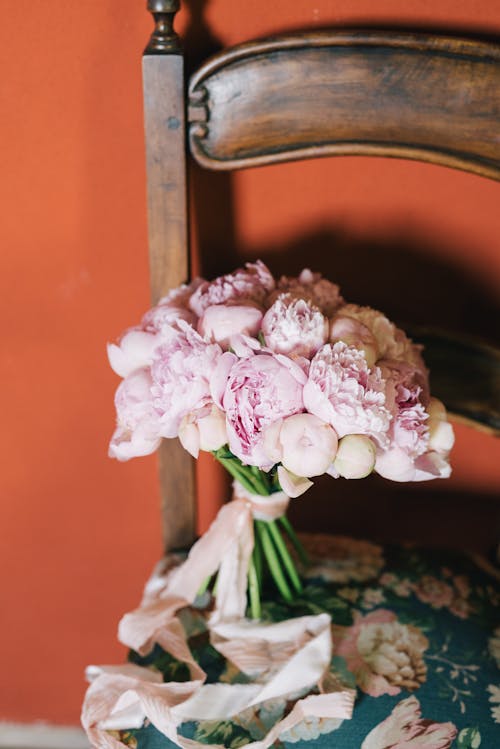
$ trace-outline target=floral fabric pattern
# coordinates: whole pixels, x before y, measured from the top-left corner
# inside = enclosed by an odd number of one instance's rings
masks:
[[[352,721],[309,719],[281,736],[276,746],[287,749],[437,749],[492,749],[500,744],[500,676],[498,668],[500,656],[499,593],[498,579],[488,573],[488,564],[477,565],[470,557],[456,553],[401,547],[382,547],[373,543],[341,537],[309,535],[302,538],[313,562],[306,572],[307,583],[301,597],[289,605],[268,597],[263,604],[263,618],[269,622],[327,611],[332,617],[333,658],[327,679],[358,690]],[[183,725],[182,734],[207,745],[237,749],[260,739],[288,710],[285,701],[271,700],[221,722],[205,721]],[[209,682],[244,683],[246,676],[210,646],[201,615],[193,608],[184,610],[182,615],[194,657],[209,675]],[[171,749],[175,746],[150,725],[120,733],[122,742],[136,749]],[[188,670],[158,648],[145,659],[132,652],[130,660],[162,671],[165,680],[189,678]]]
[[[334,640],[334,653],[345,658],[349,671],[355,675],[357,684],[361,690],[374,697],[384,694],[397,695],[403,688],[409,691],[414,691],[425,681],[427,668],[422,656],[430,643],[418,628],[398,622],[393,612],[381,609],[364,616],[355,611],[353,625],[349,627],[333,626]]]

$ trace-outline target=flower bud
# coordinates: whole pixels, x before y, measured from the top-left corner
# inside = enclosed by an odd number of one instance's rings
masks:
[[[212,406],[210,412],[203,416],[199,416],[195,413],[190,413],[183,418],[180,425],[178,435],[182,445],[193,457],[198,458],[199,450],[210,451],[216,450],[226,444],[228,440],[225,417],[224,413],[215,406]]]
[[[333,466],[340,476],[349,479],[358,479],[363,478],[371,473],[375,464],[375,459],[376,453],[375,446],[369,437],[365,435],[354,434],[347,435],[340,440],[338,447],[337,454],[333,462]]]
[[[227,347],[232,336],[242,334],[252,336],[258,334],[263,315],[259,307],[250,302],[246,304],[236,305],[223,304],[210,306],[204,312],[198,323],[198,331],[202,336]]]
[[[211,413],[197,420],[197,425],[199,430],[200,442],[200,449],[206,451],[212,451],[217,450],[228,442],[228,438],[226,426],[226,420],[224,412],[219,409],[215,406],[212,406]]]
[[[331,426],[312,414],[302,413],[287,417],[283,421],[279,436],[282,452],[281,462],[286,469],[299,476],[319,476],[326,472],[335,457],[338,441],[337,434]]]

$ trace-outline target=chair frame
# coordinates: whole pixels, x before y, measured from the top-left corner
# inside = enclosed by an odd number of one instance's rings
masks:
[[[344,155],[369,155],[415,159],[456,168],[500,181],[500,46],[487,42],[441,36],[374,31],[331,31],[295,34],[243,44],[218,54],[200,67],[185,85],[183,54],[173,23],[181,0],[148,0],[147,6],[156,24],[143,57],[143,71],[151,293],[153,305],[170,289],[189,279],[189,261],[186,147],[200,166],[221,171],[321,156]],[[176,440],[165,440],[160,450],[160,471],[163,535],[166,550],[187,547],[195,538],[196,496],[194,461]]]

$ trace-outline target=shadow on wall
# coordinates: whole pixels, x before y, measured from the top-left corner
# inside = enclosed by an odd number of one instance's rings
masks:
[[[429,325],[461,334],[467,334],[492,343],[500,343],[498,325],[500,307],[493,289],[488,288],[482,279],[441,256],[453,257],[453,248],[443,253],[442,242],[439,247],[410,237],[411,229],[392,230],[390,238],[383,241],[354,238],[340,230],[321,228],[298,238],[285,246],[262,248],[260,256],[268,261],[273,273],[295,275],[305,264],[313,270],[320,269],[323,275],[339,283],[343,294],[347,300],[381,309],[390,318],[402,324]],[[470,247],[467,256],[474,257],[474,248]],[[461,255],[467,254],[462,248]]]
[[[203,227],[210,221],[219,223],[218,230],[201,234],[202,257],[207,258],[202,271],[209,277],[230,271],[239,263],[259,257],[268,264],[274,275],[295,275],[305,266],[338,283],[345,298],[350,301],[380,309],[390,318],[402,325],[430,326],[458,334],[470,336],[494,345],[500,345],[498,322],[500,311],[498,296],[479,274],[475,278],[472,273],[442,256],[453,257],[453,247],[443,252],[442,241],[439,247],[406,236],[402,229],[399,238],[393,229],[391,238],[383,241],[359,239],[333,228],[319,228],[285,244],[251,249],[241,248],[235,252],[232,233],[223,234],[223,215],[214,216],[214,212],[203,207],[197,214]],[[475,250],[472,246],[468,251],[461,247],[461,256],[474,257]]]

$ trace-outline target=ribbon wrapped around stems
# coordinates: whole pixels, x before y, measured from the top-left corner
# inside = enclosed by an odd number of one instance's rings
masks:
[[[209,746],[179,735],[178,728],[185,721],[225,720],[269,700],[285,698],[294,704],[289,713],[260,740],[247,745],[253,749],[266,749],[283,733],[307,718],[351,718],[355,692],[341,688],[329,674],[332,651],[329,614],[306,616],[272,624],[245,620],[247,575],[254,543],[253,530],[254,517],[272,520],[284,513],[289,498],[281,492],[269,497],[256,497],[237,486],[234,499],[222,508],[210,528],[194,545],[184,562],[167,570],[166,574],[155,573],[147,584],[140,607],[124,616],[119,625],[119,640],[144,656],[157,644],[189,668],[190,681],[164,683],[160,673],[136,665],[89,667],[86,674],[91,683],[86,695],[82,712],[82,723],[93,746],[99,749],[116,749],[123,745],[108,731],[138,727],[147,719],[161,732],[179,746],[188,749]],[[193,603],[204,580],[219,569],[215,607],[207,621],[211,645],[252,679],[248,684],[205,684],[206,674],[192,657],[184,629],[177,615],[179,610]]]

